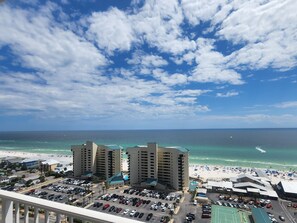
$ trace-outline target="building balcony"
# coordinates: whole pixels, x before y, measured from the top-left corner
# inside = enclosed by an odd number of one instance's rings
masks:
[[[73,223],[75,219],[79,220],[83,222],[104,223],[114,222],[129,223],[139,223],[139,221],[132,219],[123,218],[118,216],[95,211],[90,210],[73,206],[51,201],[46,200],[12,192],[0,190],[0,197],[2,201],[2,223],[14,223],[12,222],[20,223],[20,205],[24,205],[24,219],[21,221],[27,223],[29,222],[29,207],[33,207],[34,211],[33,222],[30,218],[30,222],[39,223],[39,211],[40,209],[44,210],[44,217],[42,222],[50,223],[50,213],[54,213],[52,215],[57,223],[66,222]],[[67,217],[68,221],[62,218],[62,216]]]

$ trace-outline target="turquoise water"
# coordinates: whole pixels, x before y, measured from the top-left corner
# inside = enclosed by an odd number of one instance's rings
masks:
[[[297,170],[297,129],[228,129],[226,130],[152,130],[118,131],[63,131],[41,132],[0,132],[0,150],[34,152],[38,153],[61,154],[71,154],[70,146],[76,144],[81,144],[90,139],[98,144],[117,144],[123,146],[124,148],[150,142],[157,142],[159,145],[170,146],[176,145],[186,147],[190,152],[190,162],[196,164],[239,166],[286,169],[292,169]],[[260,152],[256,147],[260,147],[265,153]]]

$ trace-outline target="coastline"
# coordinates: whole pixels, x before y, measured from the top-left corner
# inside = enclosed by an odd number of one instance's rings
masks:
[[[245,167],[233,166],[215,165],[197,164],[193,163],[189,163],[189,176],[194,179],[198,179],[207,180],[221,180],[227,178],[235,177],[241,174],[247,173],[245,174],[255,175],[255,169],[260,169],[264,172],[270,169],[266,168],[257,168]],[[72,163],[73,159],[72,160],[72,155],[52,154],[42,153],[36,153],[16,151],[10,151],[0,150],[0,158],[11,156],[18,157],[34,159],[38,159],[49,160],[51,159],[56,160],[65,165]],[[297,180],[297,175],[296,171],[292,176],[289,176],[290,171],[286,170],[281,170],[271,169],[271,173],[268,177],[271,181],[272,184],[276,184],[282,180]],[[123,165],[123,171],[127,171],[128,169],[127,159],[123,158],[122,167]]]

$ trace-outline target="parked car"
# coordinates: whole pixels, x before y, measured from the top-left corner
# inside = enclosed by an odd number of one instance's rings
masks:
[[[151,213],[149,213],[146,218],[146,221],[149,221],[153,216],[153,214]]]

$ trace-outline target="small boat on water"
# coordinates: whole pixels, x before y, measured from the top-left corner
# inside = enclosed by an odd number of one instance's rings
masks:
[[[259,146],[257,146],[254,148],[262,153],[266,153],[266,151]]]

